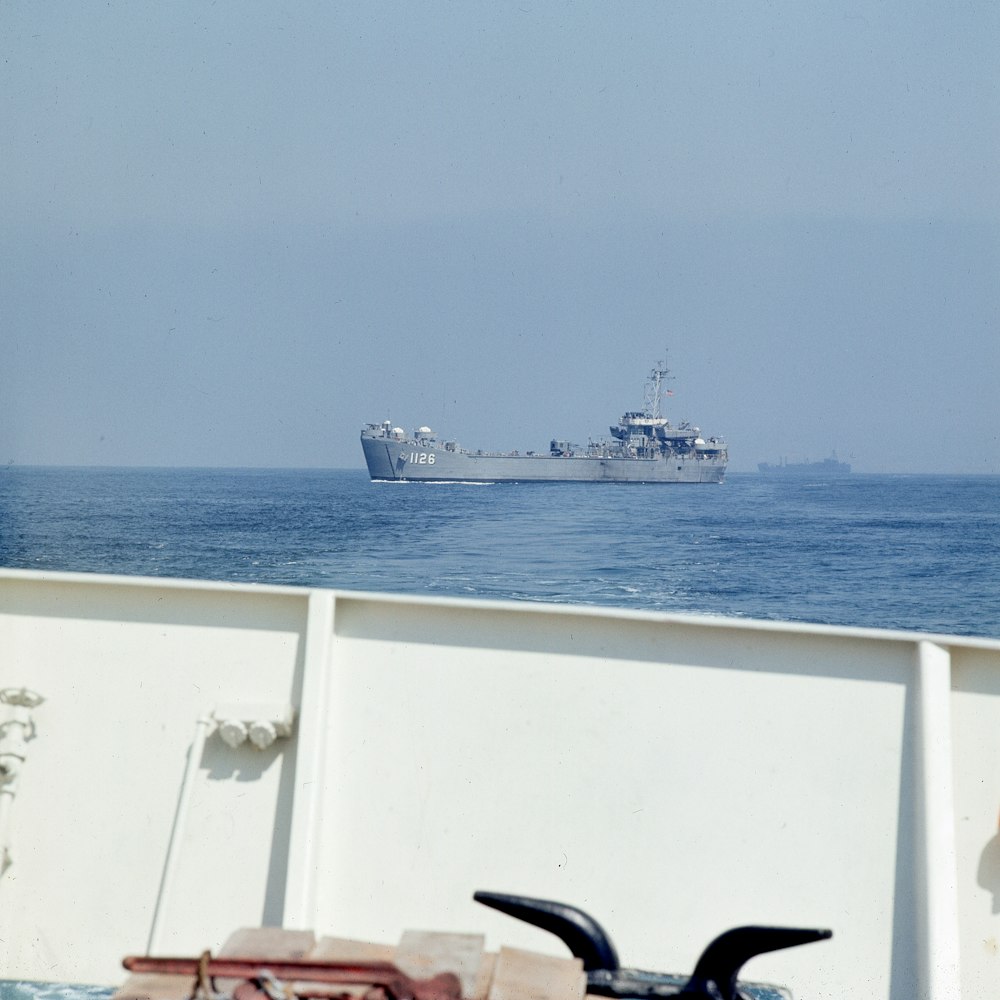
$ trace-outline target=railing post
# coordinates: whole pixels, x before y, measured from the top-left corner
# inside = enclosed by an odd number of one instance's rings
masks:
[[[309,598],[299,716],[297,757],[283,920],[286,929],[314,929],[316,920],[316,894],[322,830],[322,806],[326,750],[327,706],[331,647],[334,623],[335,595],[332,591],[313,590]]]
[[[951,659],[949,650],[930,641],[918,641],[917,649],[915,743],[916,763],[916,887],[918,947],[918,979],[922,1000],[961,1000],[959,923],[951,719]]]

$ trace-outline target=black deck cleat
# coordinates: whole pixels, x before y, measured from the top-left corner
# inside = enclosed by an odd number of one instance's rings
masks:
[[[658,1000],[671,997],[686,997],[692,1000],[788,1000],[789,992],[778,987],[754,983],[738,983],[737,978],[742,966],[756,955],[833,937],[830,930],[751,926],[734,928],[718,936],[705,949],[690,976],[663,973],[620,967],[616,950],[608,934],[589,914],[571,905],[542,899],[479,891],[474,894],[475,900],[554,934],[564,942],[574,956],[581,959],[587,975],[587,992],[623,1000]]]
[[[707,997],[720,997],[724,1000],[739,1000],[741,994],[737,984],[738,972],[747,961],[757,955],[830,938],[833,933],[828,930],[749,926],[729,930],[715,938],[703,952],[688,983],[680,993],[684,996]]]
[[[582,960],[584,970],[619,970],[619,961],[616,951],[609,937],[597,921],[580,909],[565,903],[477,890],[474,894],[474,900],[552,933],[559,937],[567,946],[573,955]]]

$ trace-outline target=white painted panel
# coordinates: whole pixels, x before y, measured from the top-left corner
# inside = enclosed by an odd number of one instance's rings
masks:
[[[36,729],[12,811],[12,866],[0,883],[0,963],[8,974],[96,981],[114,980],[124,952],[144,950],[186,759],[198,716],[220,701],[295,700],[304,600],[264,594],[252,601],[226,592],[155,585],[4,580],[0,621],[0,687],[29,686],[48,699],[35,712]],[[190,950],[223,938],[235,924],[261,922],[269,895],[282,891],[285,859],[280,853],[269,865],[284,753],[231,752],[214,737],[200,763],[174,911],[166,915],[167,943]],[[242,825],[256,828],[253,837],[233,837],[231,831]],[[281,899],[271,901],[271,913],[281,915]]]
[[[907,682],[912,676],[912,649],[856,641],[842,644],[642,621],[627,629],[617,620],[470,609],[473,628],[461,612],[338,603],[330,718],[329,806],[322,841],[328,855],[317,921],[336,930],[391,940],[402,926],[489,929],[494,939],[537,948],[559,948],[553,939],[482,911],[467,900],[474,888],[490,888],[565,899],[589,909],[613,932],[626,961],[655,968],[689,969],[702,946],[721,929],[747,922],[834,926],[835,942],[756,961],[754,975],[787,979],[798,970],[813,997],[842,990],[848,977],[866,982],[867,996],[887,995],[893,949],[913,947],[912,921],[896,919],[899,898],[911,892],[912,871],[897,866],[897,843],[911,834],[900,830],[900,800],[912,798],[912,770],[905,755]],[[504,636],[517,650],[464,645],[478,635],[497,648]],[[613,649],[621,655],[593,655],[586,650]],[[366,636],[388,632],[393,641]]]

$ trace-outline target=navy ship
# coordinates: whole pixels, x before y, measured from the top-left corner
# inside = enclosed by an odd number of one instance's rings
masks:
[[[389,421],[365,425],[360,436],[370,477],[374,481],[485,482],[722,483],[728,459],[726,442],[720,437],[703,438],[700,429],[685,421],[675,427],[661,412],[662,399],[670,393],[665,384],[672,378],[664,363],[659,363],[651,372],[646,385],[644,410],[626,412],[610,430],[611,440],[593,441],[582,447],[563,440],[552,440],[548,453],[467,450],[454,441],[441,441],[428,426],[421,426],[409,434]]]
[[[851,470],[850,464],[839,461],[835,455],[818,462],[805,461],[789,463],[783,459],[779,464],[759,463],[758,468],[760,474],[771,476],[802,477],[819,477],[840,476],[850,474]]]

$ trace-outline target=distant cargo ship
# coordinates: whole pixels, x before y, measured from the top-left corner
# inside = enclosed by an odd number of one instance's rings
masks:
[[[410,435],[389,421],[366,425],[360,436],[371,479],[377,481],[473,482],[561,482],[722,483],[728,459],[725,441],[718,437],[702,437],[700,429],[686,422],[675,427],[661,412],[661,398],[671,394],[665,387],[670,372],[662,362],[653,369],[647,383],[644,411],[628,411],[611,430],[612,440],[591,442],[584,448],[561,440],[552,440],[547,454],[466,450],[453,441],[440,442],[429,427],[421,426]]]
[[[757,468],[761,474],[773,476],[820,476],[824,477],[848,475],[851,471],[851,467],[848,463],[842,462],[834,456],[817,462],[808,462],[788,463],[783,460],[778,464],[760,463]]]

